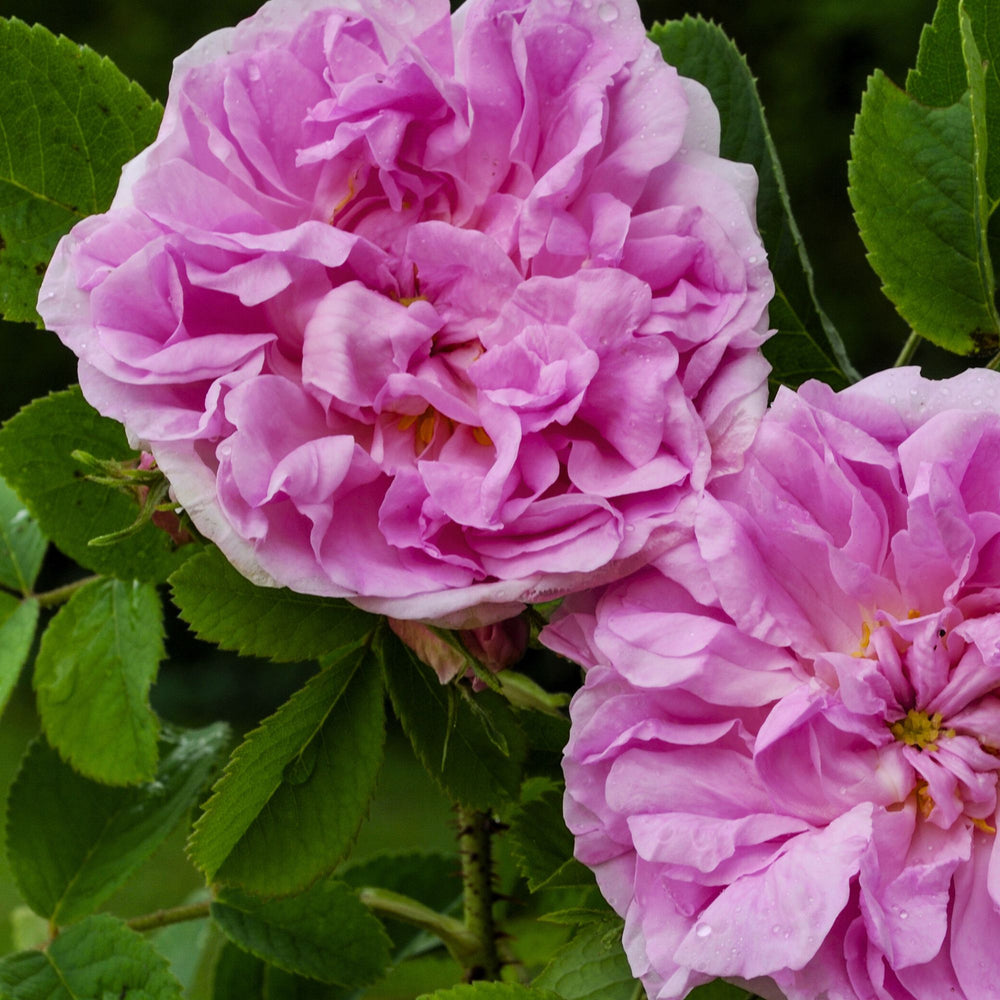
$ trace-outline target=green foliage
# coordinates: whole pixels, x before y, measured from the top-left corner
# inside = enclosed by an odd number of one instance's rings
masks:
[[[363,986],[377,979],[388,964],[390,942],[380,923],[345,884],[330,880],[318,882],[296,896],[273,899],[255,897],[235,889],[224,890],[218,901],[212,904],[212,915],[227,936],[244,950],[289,972],[344,986]]]
[[[516,799],[520,783],[521,765],[526,749],[525,737],[512,711],[503,698],[487,690],[472,695],[456,684],[441,685],[434,672],[415,657],[412,651],[384,628],[377,637],[376,648],[382,664],[392,704],[417,757],[442,789],[454,799],[472,808],[489,810],[505,799]]]
[[[220,723],[200,730],[186,731],[165,729],[161,741],[161,761],[154,780],[136,787],[123,788],[97,784],[77,774],[39,737],[30,745],[10,791],[6,819],[6,850],[19,890],[34,910],[56,924],[66,924],[92,912],[125,881],[177,825],[205,787],[228,736],[228,727]]]
[[[622,923],[618,920],[587,924],[557,952],[543,971],[534,981],[535,986],[552,990],[565,1000],[636,1000],[644,996],[640,985],[634,979],[621,945]]]
[[[330,872],[349,850],[373,793],[384,748],[384,706],[380,674],[366,647],[353,651],[320,672],[247,738],[235,752],[196,825],[189,844],[190,857],[210,880],[266,894],[291,893]]]
[[[716,980],[693,990],[688,996],[687,1000],[756,1000],[754,995],[746,990],[720,980]]]
[[[520,871],[532,892],[545,888],[593,885],[593,877],[589,870],[573,858],[574,841],[562,818],[562,793],[554,784],[548,783],[548,787],[539,795],[521,803],[510,819],[509,844]]]
[[[8,594],[0,591],[0,714],[5,707],[16,684],[21,670],[29,655],[33,642],[39,615],[38,602],[32,599],[20,601]]]
[[[39,26],[30,27],[15,19],[0,19],[0,133],[9,138],[0,147],[0,314],[11,320],[39,323],[35,307],[41,276],[61,235],[80,219],[107,208],[118,182],[121,166],[154,139],[163,110],[137,85],[126,79],[110,61]]]
[[[987,134],[988,118],[1000,114],[1000,92],[995,69],[985,72],[982,52],[1000,49],[1000,23],[985,17],[985,5],[941,0],[933,24],[923,31],[916,69],[907,78],[908,94],[897,88],[881,71],[869,78],[851,144],[850,194],[870,263],[883,282],[883,290],[916,333],[949,350],[964,354],[996,349],[1000,341],[1000,319],[995,302],[996,282],[988,245],[988,224],[1000,194],[1000,144],[994,139],[994,154],[991,158]],[[994,108],[987,113],[991,94]]]
[[[103,458],[139,458],[127,445],[121,424],[98,415],[84,400],[77,387],[32,402],[0,429],[0,473],[17,493],[46,536],[68,556],[91,571],[129,580],[161,582],[191,553],[191,546],[175,551],[168,535],[151,525],[113,546],[98,547],[89,545],[90,539],[116,531],[132,523],[137,511],[134,501],[121,493],[83,479],[79,463],[70,456],[74,450],[82,450]]]
[[[558,995],[545,990],[508,983],[490,982],[477,982],[469,984],[463,984],[422,996],[417,1000],[560,1000]]]
[[[16,495],[4,481],[0,478],[0,587],[6,587],[26,595],[30,593],[40,568],[47,544],[44,536]]]
[[[6,1000],[104,1000],[126,996],[133,1000],[181,1000],[181,986],[168,971],[166,963],[145,940],[114,917],[103,914],[89,917],[60,934],[45,951],[18,952],[0,962],[0,995]]]
[[[758,173],[757,220],[775,282],[776,292],[770,308],[770,324],[778,330],[765,345],[764,352],[773,367],[772,382],[796,387],[808,378],[818,378],[839,389],[856,376],[836,329],[819,305],[815,295],[812,269],[792,213],[782,170],[764,116],[754,79],[742,54],[719,27],[698,17],[685,16],[682,20],[655,25],[649,35],[660,48],[667,62],[676,67],[681,74],[698,80],[708,88],[719,111],[722,126],[721,155],[730,159],[753,164]]]
[[[457,856],[438,853],[411,851],[405,852],[384,853],[344,867],[338,874],[338,878],[356,889],[371,887],[390,890],[415,900],[438,912],[448,913],[461,905],[462,889]],[[388,920],[385,927],[393,942],[394,956],[398,959],[426,935],[414,927],[395,920]]]
[[[58,612],[44,632],[35,665],[34,680],[40,717],[49,741],[75,769],[94,780],[111,784],[132,784],[154,778],[157,762],[158,720],[149,705],[149,691],[164,653],[161,603],[154,585],[100,578],[81,587]]]
[[[344,601],[296,593],[286,589],[259,588],[241,575],[216,548],[210,548],[192,558],[171,577],[172,596],[182,615],[199,638],[244,655],[265,657],[282,663],[314,659],[342,647],[357,643],[374,629],[378,619]]]

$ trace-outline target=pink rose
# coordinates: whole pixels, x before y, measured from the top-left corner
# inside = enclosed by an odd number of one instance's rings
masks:
[[[705,90],[667,67],[645,35],[633,0],[472,0],[452,17],[444,0],[346,0],[339,7],[311,0],[273,0],[239,26],[210,35],[177,61],[159,138],[128,166],[110,212],[83,222],[60,244],[41,290],[39,308],[48,325],[79,355],[82,391],[98,410],[123,422],[133,442],[152,451],[193,521],[252,581],[345,598],[371,611],[471,628],[511,616],[524,605],[622,575],[661,552],[695,493],[717,474],[737,468],[764,406],[766,307],[773,287],[753,218],[754,171],[718,158],[718,117]]]
[[[688,540],[631,579],[576,598],[542,640],[589,667],[585,684],[572,703],[572,733],[565,760],[567,820],[577,837],[576,855],[595,870],[605,895],[626,920],[625,947],[652,1000],[679,998],[714,976],[744,983],[763,997],[796,1000],[979,1000],[1000,995],[1000,900],[997,784],[1000,754],[1000,375],[986,370],[931,383],[911,369],[883,372],[838,394],[816,383],[779,393],[739,474],[718,480],[702,504]]]

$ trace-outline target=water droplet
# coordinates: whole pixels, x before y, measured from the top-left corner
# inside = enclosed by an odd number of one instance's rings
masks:
[[[712,927],[708,924],[700,921],[694,928],[696,936],[703,939],[711,935],[712,931]]]
[[[758,261],[758,257],[754,255],[748,257],[748,263],[752,265],[756,264]]]
[[[606,2],[601,4],[598,10],[598,15],[602,21],[609,24],[614,22],[617,18],[619,13],[614,3]]]
[[[252,82],[256,82],[260,80],[262,75],[259,66],[254,63],[250,63],[247,67],[247,73],[248,77]]]
[[[781,925],[776,924],[771,927],[772,934],[776,935],[781,932]]]
[[[906,910],[900,909],[898,915],[901,920],[907,920],[909,915]]]

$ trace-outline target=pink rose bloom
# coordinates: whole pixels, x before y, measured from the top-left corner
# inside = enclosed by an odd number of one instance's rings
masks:
[[[605,896],[626,920],[625,947],[652,1000],[684,997],[693,987],[719,976],[748,986],[763,997],[796,1000],[986,1000],[1000,995],[1000,850],[997,845],[1000,712],[1000,374],[982,370],[934,383],[907,369],[880,373],[838,394],[815,382],[777,396],[740,473],[720,479],[704,497],[688,540],[631,578],[577,598],[542,639],[587,667],[586,683],[571,705],[573,728],[565,759],[567,821],[576,836],[577,857],[594,869]]]
[[[133,442],[151,451],[196,525],[254,582],[344,598],[375,612],[471,628],[514,615],[524,604],[622,575],[661,552],[692,494],[717,474],[735,469],[763,411],[766,365],[759,354],[772,284],[753,216],[756,179],[752,168],[718,158],[718,116],[702,86],[679,77],[646,38],[634,0],[473,0],[452,17],[444,0],[273,0],[239,26],[210,35],[177,60],[159,138],[128,165],[110,211],[83,222],[60,244],[41,290],[39,309],[47,324],[79,355],[82,392],[99,411],[123,422]]]

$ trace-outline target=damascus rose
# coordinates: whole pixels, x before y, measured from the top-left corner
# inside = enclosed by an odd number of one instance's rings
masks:
[[[83,393],[98,410],[123,422],[133,443],[151,451],[195,524],[254,582],[351,599],[368,610],[474,628],[516,614],[522,604],[623,575],[661,551],[692,496],[715,475],[735,469],[763,411],[766,365],[759,354],[772,284],[753,216],[754,171],[718,157],[718,116],[705,90],[668,67],[645,35],[633,0],[473,0],[452,17],[444,0],[274,0],[238,27],[208,36],[177,61],[159,139],[126,167],[109,213],[84,221],[60,244],[41,290],[39,309],[47,324],[79,355]]]
[[[606,897],[625,918],[625,947],[652,1000],[680,997],[715,976],[745,984],[764,997],[797,1000],[983,1000],[1000,996],[1000,861],[997,784],[1000,765],[1000,375],[985,370],[934,383],[911,369],[881,373],[838,394],[818,383],[778,395],[740,472],[720,479],[702,501],[688,540],[630,579],[578,597],[542,639],[587,666],[586,684],[572,702],[572,733],[565,760],[567,821],[576,835],[576,856],[594,869]]]

